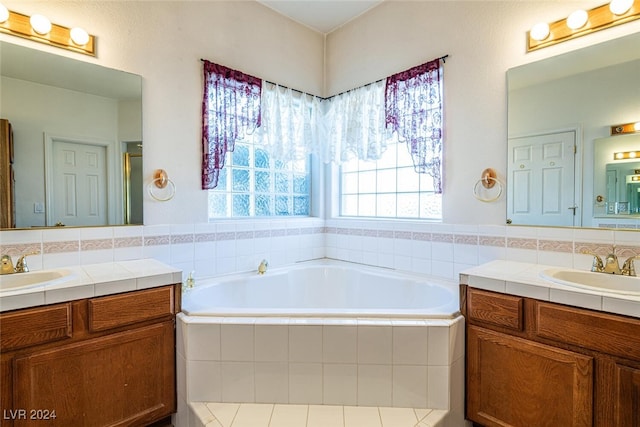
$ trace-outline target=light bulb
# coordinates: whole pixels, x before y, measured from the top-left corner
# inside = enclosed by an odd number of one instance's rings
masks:
[[[3,23],[7,21],[9,17],[9,10],[4,5],[0,3],[0,23]]]
[[[70,36],[73,43],[79,46],[83,46],[87,44],[89,41],[89,35],[84,29],[77,27],[75,27],[70,30]]]
[[[567,25],[571,30],[576,30],[582,27],[587,23],[588,19],[588,15],[586,11],[582,10],[576,10],[570,14],[566,20]]]
[[[45,35],[51,31],[51,23],[48,18],[44,16],[39,14],[35,14],[30,17],[30,23],[32,27],[35,32],[41,35]]]
[[[634,125],[634,130],[636,131],[640,131],[640,122],[636,122]]]
[[[609,8],[612,13],[616,15],[622,15],[626,13],[632,6],[635,0],[612,0],[609,5]]]
[[[614,154],[614,159],[622,159],[624,158],[624,154],[621,152],[619,152]]]
[[[545,39],[549,36],[549,25],[546,23],[538,23],[533,26],[530,32],[530,35],[534,40],[541,41]]]

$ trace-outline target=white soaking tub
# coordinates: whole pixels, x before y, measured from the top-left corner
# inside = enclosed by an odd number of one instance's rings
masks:
[[[447,410],[461,420],[463,415],[464,345],[464,318],[460,315],[458,284],[421,275],[324,259],[269,269],[263,277],[254,272],[198,280],[195,287],[182,293],[182,312],[178,316],[178,360],[179,365],[178,394],[185,404],[192,402],[241,402],[411,407]]]
[[[331,260],[317,260],[269,270],[262,276],[254,272],[204,279],[198,282],[196,287],[185,293],[182,303],[183,313],[193,316],[240,316],[335,317],[360,318],[364,317],[419,318],[452,318],[457,316],[459,306],[457,284],[438,280],[422,275],[402,273],[391,270]]]

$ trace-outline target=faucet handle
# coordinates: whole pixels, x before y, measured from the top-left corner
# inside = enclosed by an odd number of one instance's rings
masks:
[[[629,257],[624,263],[622,269],[622,274],[625,275],[632,276],[636,276],[634,261],[636,259],[640,259],[640,255],[636,255]]]
[[[594,252],[584,249],[580,252],[583,254],[590,255],[594,257],[591,270],[593,272],[600,272],[604,271],[604,264],[602,258]]]
[[[11,274],[15,272],[12,259],[10,255],[1,255],[0,262],[0,274]]]
[[[27,263],[26,257],[32,255],[36,255],[40,252],[34,251],[32,252],[26,253],[20,256],[17,262],[16,261],[16,266],[15,268],[16,272],[28,272],[29,270]]]

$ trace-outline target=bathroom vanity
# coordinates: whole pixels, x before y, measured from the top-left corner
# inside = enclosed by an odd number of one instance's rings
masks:
[[[2,426],[50,425],[55,426],[145,426],[166,418],[176,411],[175,342],[175,316],[180,308],[180,285],[176,284],[177,273],[170,272],[154,276],[139,275],[104,283],[82,276],[73,285],[67,284],[66,292],[72,295],[76,292],[106,292],[117,289],[117,293],[89,297],[0,312],[1,381],[0,397]],[[47,291],[61,290],[58,285],[44,285],[45,300]],[[134,290],[120,291],[130,283]]]
[[[604,427],[640,425],[640,297],[631,295],[620,296],[607,292],[589,292],[551,283],[538,277],[539,267],[500,261],[483,271],[482,265],[461,275],[461,309],[466,319],[466,417],[479,426],[599,426]],[[586,307],[573,307],[571,300]]]

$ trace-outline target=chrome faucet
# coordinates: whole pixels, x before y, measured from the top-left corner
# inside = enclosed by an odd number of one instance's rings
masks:
[[[263,259],[259,265],[258,268],[258,274],[261,275],[265,274],[267,270],[268,264],[268,262],[267,261]]]
[[[16,271],[13,265],[13,263],[12,259],[10,255],[2,255],[0,259],[0,275],[11,274],[15,273]]]
[[[636,276],[634,262],[635,259],[639,259],[640,255],[635,255],[630,257],[623,263],[623,267],[620,268],[618,259],[616,253],[616,246],[614,245],[610,254],[608,254],[604,261],[596,254],[587,250],[583,250],[582,253],[585,254],[592,255],[594,258],[591,270],[593,272],[598,272],[617,275]]]

